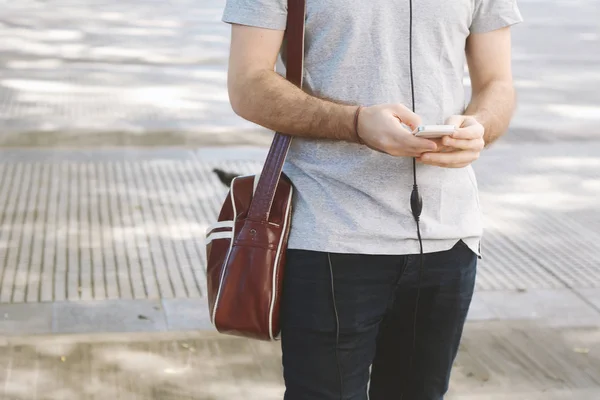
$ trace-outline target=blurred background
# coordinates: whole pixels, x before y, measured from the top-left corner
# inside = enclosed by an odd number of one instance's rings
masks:
[[[241,173],[260,171],[272,134],[236,116],[230,109],[226,86],[229,27],[220,21],[225,0],[112,0],[0,1],[0,372],[2,400],[91,399],[281,399],[283,391],[278,345],[220,336],[213,331],[207,317],[204,230],[215,218],[227,190],[211,172],[214,167]],[[600,2],[596,0],[519,0],[525,22],[513,29],[513,66],[519,106],[509,132],[475,163],[486,227],[476,293],[453,376],[449,400],[600,399]]]

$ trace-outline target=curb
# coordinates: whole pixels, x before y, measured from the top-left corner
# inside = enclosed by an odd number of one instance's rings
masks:
[[[216,332],[209,319],[207,298],[176,298],[174,299],[154,299],[74,301],[0,304],[0,335],[11,341],[16,337],[31,335],[55,335],[74,334],[78,335],[132,333],[165,333],[198,331],[203,332]]]
[[[212,132],[174,131],[129,132],[125,131],[42,131],[0,132],[0,148],[17,148],[46,147],[50,148],[57,147],[82,148],[91,147],[95,148],[112,147],[186,147],[190,148],[219,146],[223,147],[234,146],[269,146],[273,136],[272,132],[262,130]]]

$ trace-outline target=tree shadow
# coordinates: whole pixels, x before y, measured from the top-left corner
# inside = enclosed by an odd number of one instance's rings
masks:
[[[3,43],[0,47],[0,66],[3,72],[0,82],[0,96],[8,99],[0,107],[0,119],[4,132],[50,131],[77,132],[121,131],[128,132],[191,131],[202,133],[257,129],[255,125],[235,117],[229,103],[226,87],[226,68],[229,40],[229,28],[219,21],[224,2],[202,5],[189,1],[163,3],[128,1],[109,4],[99,1],[65,4],[24,2],[8,6],[4,19],[11,22],[0,24]]]
[[[63,337],[61,342],[48,342],[31,345],[17,345],[0,349],[1,363],[7,367],[2,373],[5,382],[3,395],[12,400],[28,400],[34,398],[42,400],[76,400],[116,398],[158,400],[178,399],[211,400],[239,398],[268,399],[280,399],[283,393],[278,344],[262,343],[233,338],[203,339],[201,335],[195,335],[196,339],[167,340],[159,338],[144,342],[70,342]]]

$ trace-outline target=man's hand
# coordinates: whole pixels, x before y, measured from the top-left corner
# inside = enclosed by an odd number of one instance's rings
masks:
[[[446,124],[459,127],[455,133],[450,136],[443,137],[441,142],[444,147],[441,151],[436,153],[430,152],[424,153],[416,160],[421,163],[442,167],[453,168],[461,168],[469,165],[478,158],[485,145],[484,138],[484,127],[473,116],[452,116],[447,120]]]
[[[408,126],[413,130],[421,124],[421,118],[403,105],[397,104],[386,104],[373,106],[363,108],[359,113],[357,134],[364,144],[372,149],[389,154],[393,156],[418,157],[425,152],[438,150],[435,142],[430,140],[416,137],[401,124]]]

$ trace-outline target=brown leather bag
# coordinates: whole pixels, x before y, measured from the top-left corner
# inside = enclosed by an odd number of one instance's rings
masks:
[[[276,340],[280,332],[279,314],[281,292],[291,219],[293,187],[282,171],[292,137],[276,132],[262,171],[259,176],[236,177],[233,181],[216,223],[208,229],[206,238],[208,299],[210,316],[213,324],[220,333],[264,340]],[[287,57],[286,78],[297,86],[302,87],[304,36],[305,0],[288,0],[288,14],[286,34]]]

